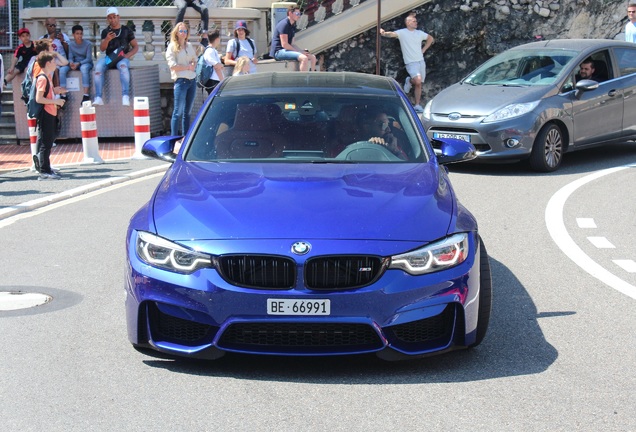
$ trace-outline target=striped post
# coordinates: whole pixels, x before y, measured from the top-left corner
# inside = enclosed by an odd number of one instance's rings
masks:
[[[84,158],[82,163],[89,164],[101,164],[105,161],[99,156],[97,133],[95,108],[90,101],[82,102],[82,106],[78,109],[80,110],[80,115],[82,139]]]
[[[141,151],[144,143],[150,139],[150,118],[148,97],[134,97],[134,122],[135,144],[135,152],[131,159],[148,159],[148,157],[144,156]]]
[[[37,154],[37,140],[38,136],[37,125],[37,120],[34,118],[30,118],[27,114],[27,118],[29,133],[31,153],[33,155]],[[33,163],[30,170],[35,172],[35,167]]]

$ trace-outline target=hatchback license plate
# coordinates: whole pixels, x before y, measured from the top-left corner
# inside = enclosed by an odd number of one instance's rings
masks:
[[[330,315],[330,300],[328,299],[302,300],[294,299],[267,299],[267,315]]]
[[[470,143],[470,135],[466,134],[443,133],[442,133],[434,133],[433,136],[435,138],[451,138],[465,141]]]

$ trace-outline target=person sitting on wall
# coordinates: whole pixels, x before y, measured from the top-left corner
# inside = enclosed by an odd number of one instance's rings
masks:
[[[201,15],[201,45],[207,46],[209,41],[208,36],[209,14],[206,0],[175,0],[174,2],[178,10],[177,16],[175,21],[175,25],[184,21],[184,19],[187,7],[191,7]]]
[[[235,38],[228,41],[226,52],[224,59],[226,66],[236,66],[238,58],[247,57],[249,61],[249,73],[256,73],[257,54],[255,44],[253,39],[249,38],[250,31],[247,28],[246,21],[240,20],[236,22],[234,33]]]
[[[83,39],[83,27],[80,25],[76,25],[72,27],[73,41],[72,39],[69,45],[69,66],[71,70],[80,70],[82,78],[83,96],[82,102],[89,101],[90,99],[90,73],[93,67],[92,50],[92,44],[90,41]]]
[[[296,24],[302,14],[298,6],[294,5],[287,10],[287,17],[283,19],[277,24],[273,33],[272,42],[270,52],[270,56],[279,61],[291,60],[299,62],[299,71],[305,71],[311,70],[316,71],[316,57],[306,49],[302,50],[292,43],[296,30]]]
[[[68,45],[70,41],[69,37],[57,28],[57,22],[55,18],[47,18],[45,21],[45,25],[48,33],[39,39],[50,39],[53,50],[58,54],[55,61],[57,67],[53,81],[55,85],[65,89],[66,85],[65,77],[68,70]],[[65,98],[65,92],[63,92],[60,97]]]
[[[117,68],[119,71],[122,90],[122,106],[130,106],[130,99],[129,95],[130,87],[130,60],[137,52],[139,47],[133,31],[127,26],[121,26],[119,13],[117,7],[111,7],[107,9],[107,20],[109,24],[107,28],[102,31],[101,36],[100,51],[105,52],[105,56],[101,57],[96,63],[94,76],[95,86],[95,99],[92,105],[103,105],[102,95],[103,87],[103,76],[106,70]]]
[[[12,59],[10,68],[8,70],[4,80],[5,85],[10,82],[19,74],[25,71],[30,61],[36,54],[34,44],[30,38],[30,31],[26,28],[21,28],[18,32],[18,36],[22,43],[17,48]]]

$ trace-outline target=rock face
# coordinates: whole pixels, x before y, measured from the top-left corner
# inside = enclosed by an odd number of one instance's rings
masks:
[[[423,90],[423,103],[445,88],[462,78],[490,57],[512,47],[541,38],[546,39],[581,38],[622,38],[622,33],[627,22],[626,11],[628,2],[623,0],[433,0],[416,9],[419,29],[431,34],[435,39],[435,44],[426,52],[427,75]],[[332,71],[353,71],[376,73],[376,29],[374,28],[324,52],[326,69]],[[381,73],[403,83],[407,75],[404,66],[398,39],[381,38]],[[382,23],[382,29],[389,30],[403,28],[405,15]]]

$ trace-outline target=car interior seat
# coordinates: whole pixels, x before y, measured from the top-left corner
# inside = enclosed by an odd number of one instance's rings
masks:
[[[522,76],[527,81],[537,81],[546,78],[550,78],[557,75],[552,71],[555,67],[555,62],[551,57],[545,56],[538,57],[533,57],[526,62]]]
[[[594,60],[594,64],[596,81],[601,82],[605,81],[609,79],[609,75],[607,66],[604,60]]]
[[[264,158],[281,156],[286,144],[285,137],[273,130],[270,119],[271,107],[263,104],[241,104],[237,106],[235,119],[231,128],[217,136],[215,140],[218,159],[225,159]]]

